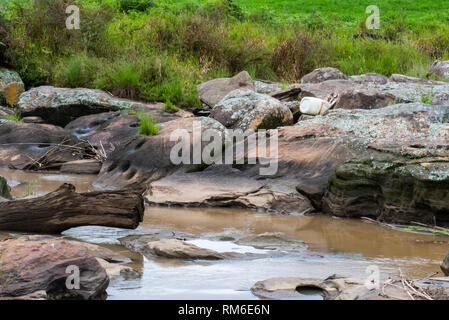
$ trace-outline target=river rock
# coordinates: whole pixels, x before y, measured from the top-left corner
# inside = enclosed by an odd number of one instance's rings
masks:
[[[449,276],[449,252],[448,252],[445,257],[441,265],[441,268],[443,272],[446,276]]]
[[[194,118],[182,118],[166,122],[160,124],[160,129],[158,134],[154,136],[136,135],[118,146],[109,154],[107,159],[104,163],[98,177],[94,183],[96,186],[106,188],[119,188],[130,185],[141,184],[159,179],[183,167],[190,169],[198,167],[200,164],[193,164],[193,140],[197,141],[199,146],[203,146],[193,134],[194,126],[200,128],[202,133],[209,129],[214,130],[224,139],[225,128],[220,123],[213,119],[204,117],[198,117]],[[190,164],[181,165],[173,163],[170,157],[173,147],[179,143],[176,136],[170,142],[172,133],[178,129],[183,130],[188,134],[189,138],[186,149],[190,150]],[[198,129],[198,138],[202,137],[201,136]]]
[[[245,130],[270,129],[276,128],[280,126],[293,124],[293,116],[291,111],[278,100],[264,94],[260,94],[250,90],[234,90],[228,94],[219,102],[213,108],[210,116],[218,121],[228,128]]]
[[[145,252],[150,254],[156,256],[173,259],[194,260],[217,260],[224,259],[226,256],[213,250],[208,249],[199,247],[195,245],[180,240],[174,239],[167,239],[163,240],[148,242],[144,248]]]
[[[5,104],[9,106],[15,106],[18,102],[20,94],[24,91],[24,84],[18,73],[4,68],[0,68],[0,105]]]
[[[201,84],[198,87],[198,94],[202,102],[208,106],[212,108],[225,96],[230,92],[237,89],[242,89],[255,90],[253,81],[250,75],[245,71],[243,71],[231,78],[220,78],[211,80]]]
[[[272,278],[258,282],[253,286],[251,290],[256,296],[266,299],[297,298],[307,298],[307,296],[321,297],[325,300],[425,300],[422,295],[414,293],[406,289],[400,279],[389,280],[379,283],[378,289],[372,285],[367,285],[364,279],[353,278],[337,275],[333,275],[325,279],[303,278],[296,277],[284,278]],[[446,300],[449,293],[449,287],[443,284],[439,281],[431,281],[423,282],[418,280],[413,282],[418,291],[426,293],[431,299],[440,300],[438,299]]]
[[[100,258],[96,258],[102,268],[104,268],[107,274],[110,279],[114,279],[119,277],[123,277],[127,279],[132,278],[137,278],[142,275],[139,272],[128,266],[120,264],[112,263]]]
[[[347,79],[349,78],[345,75],[339,70],[335,68],[330,67],[326,67],[324,68],[319,68],[314,70],[310,73],[302,77],[301,82],[302,83],[319,83],[328,80]]]
[[[430,75],[431,74],[435,74],[441,77],[445,78],[449,80],[449,60],[446,61],[436,60],[431,66],[429,70]]]
[[[68,161],[79,160],[83,159],[85,152],[82,145],[78,139],[60,127],[44,124],[25,123],[6,120],[0,120],[0,166],[4,166],[16,169],[23,169],[32,166],[40,166],[36,161],[44,161],[40,158],[48,153],[53,147],[54,149],[51,155],[46,156],[45,162],[47,166],[52,166],[52,164],[60,164]],[[54,147],[59,144],[69,146],[76,146],[75,148],[65,147]]]
[[[448,126],[449,108],[442,106],[432,106],[421,104],[400,104],[376,110],[332,110],[325,116],[301,122],[301,130],[323,129],[322,135],[315,131],[314,143],[318,145],[319,136],[328,137],[340,146],[346,146],[350,152],[340,154],[342,161],[335,169],[335,173],[330,177],[327,190],[323,200],[323,211],[338,216],[368,216],[391,222],[402,222],[419,221],[427,223],[435,222],[446,225],[449,221],[449,194],[448,190],[449,154],[448,146],[449,136]]]
[[[238,207],[291,214],[303,212],[310,208],[310,204],[305,197],[298,193],[294,187],[289,188],[281,185],[271,184],[269,180],[256,179],[229,165],[213,165],[202,171],[196,172],[187,172],[180,170],[173,174],[151,183],[145,195],[146,200],[151,204],[164,205],[174,205],[194,207]]]
[[[0,297],[18,297],[44,290],[49,299],[104,299],[106,295],[106,289],[109,283],[109,279],[105,271],[90,253],[86,247],[63,240],[55,240],[46,242],[17,240],[7,240],[0,243],[1,258],[0,263],[2,272],[0,276]],[[80,289],[67,289],[66,284],[67,277],[74,273],[66,273],[67,266],[78,266],[80,273]]]

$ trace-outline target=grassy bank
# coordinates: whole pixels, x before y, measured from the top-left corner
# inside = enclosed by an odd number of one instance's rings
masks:
[[[318,67],[335,66],[347,74],[374,72],[385,74],[401,73],[413,76],[425,77],[429,66],[435,58],[449,59],[449,3],[441,0],[401,1],[377,1],[381,11],[381,29],[372,31],[364,28],[366,1],[354,0],[271,0],[217,0],[213,1],[185,0],[162,1],[138,0],[92,0],[76,1],[54,0],[5,0],[0,5],[0,60],[2,64],[18,71],[28,87],[46,84],[68,87],[86,87],[104,89],[122,97],[141,100],[169,102],[181,107],[195,107],[200,105],[196,92],[196,84],[212,78],[231,75],[246,69],[253,77],[288,82],[298,81],[303,75]],[[75,3],[81,8],[81,30],[69,30],[65,29],[66,8],[69,3]],[[368,38],[361,37],[362,32],[368,32]]]

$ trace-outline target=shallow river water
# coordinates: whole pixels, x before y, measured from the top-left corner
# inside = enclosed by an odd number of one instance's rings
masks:
[[[381,279],[397,275],[400,268],[407,276],[423,278],[440,271],[439,265],[449,248],[449,237],[404,232],[357,220],[340,219],[324,216],[282,216],[237,209],[203,208],[188,209],[184,208],[147,207],[143,223],[135,230],[99,227],[83,227],[67,230],[64,235],[85,241],[100,244],[129,257],[134,261],[129,265],[143,273],[140,278],[127,280],[122,278],[112,280],[108,289],[109,299],[258,299],[249,290],[255,282],[272,277],[311,277],[322,278],[335,274],[365,278],[367,266],[375,265],[379,268]],[[157,258],[148,259],[119,245],[118,238],[131,234],[149,234],[156,229],[186,232],[198,236],[192,243],[220,251],[252,252],[257,253],[259,249],[235,244],[231,241],[217,241],[220,237],[238,235],[251,235],[269,232],[280,232],[304,242],[305,248],[300,254],[273,256],[255,259],[233,259],[209,262],[188,262]],[[94,176],[29,173],[20,171],[0,170],[0,176],[4,176],[12,187],[12,194],[19,198],[26,196],[38,196],[54,190],[65,182],[74,183],[79,193],[95,189],[91,186]]]

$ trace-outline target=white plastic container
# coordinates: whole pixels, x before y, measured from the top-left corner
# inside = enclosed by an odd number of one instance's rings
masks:
[[[303,114],[311,115],[315,116],[318,115],[322,115],[328,110],[331,108],[331,105],[326,101],[319,98],[313,97],[305,97],[301,100],[300,105],[300,112]]]

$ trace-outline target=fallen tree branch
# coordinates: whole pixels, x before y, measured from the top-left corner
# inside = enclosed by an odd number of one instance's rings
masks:
[[[76,193],[73,184],[63,184],[56,190],[42,197],[0,202],[0,230],[43,233],[59,233],[73,227],[93,225],[135,229],[143,219],[144,209],[144,200],[141,193],[127,190],[115,191],[103,191],[83,193]]]

